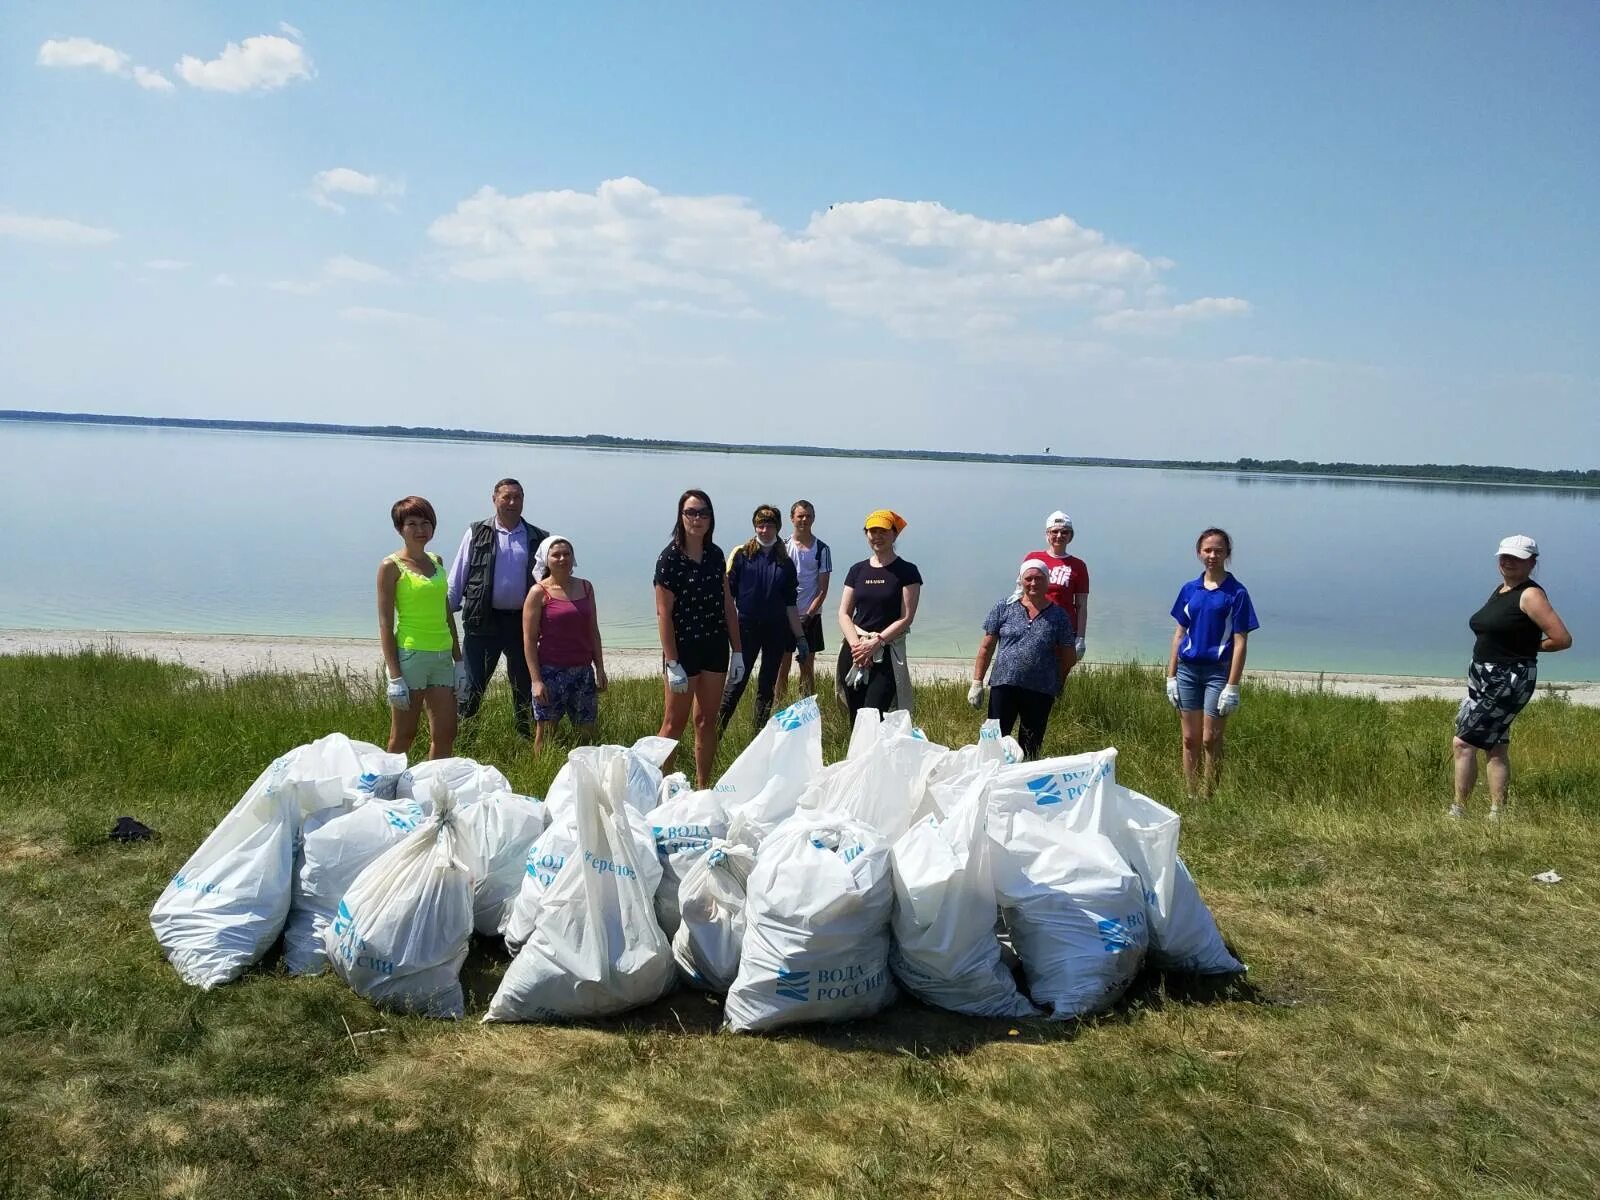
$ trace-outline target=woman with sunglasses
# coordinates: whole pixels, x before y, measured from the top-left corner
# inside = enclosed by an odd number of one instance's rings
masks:
[[[913,709],[913,694],[907,661],[905,637],[915,618],[923,580],[916,565],[897,556],[896,541],[908,522],[892,510],[882,509],[870,513],[864,521],[864,533],[872,554],[849,569],[839,603],[838,620],[845,644],[841,649],[835,681],[836,694],[849,711],[852,723],[861,708],[869,707],[884,711]]]
[[[670,542],[658,557],[653,580],[664,667],[664,717],[659,736],[677,739],[693,716],[696,787],[708,788],[718,742],[717,715],[725,684],[742,682],[745,674],[738,617],[728,583],[724,554],[713,541],[715,513],[707,493],[692,488],[681,495]],[[669,772],[676,751],[662,768]]]

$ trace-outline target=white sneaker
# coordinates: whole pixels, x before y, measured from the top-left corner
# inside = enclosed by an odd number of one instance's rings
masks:
[[[1487,819],[1492,822],[1498,822],[1501,820],[1503,811],[1502,806],[1491,806],[1488,811],[1487,815]]]
[[[1447,816],[1452,819],[1459,820],[1464,819],[1467,815],[1467,811],[1464,805],[1457,802],[1451,804],[1447,812]]]

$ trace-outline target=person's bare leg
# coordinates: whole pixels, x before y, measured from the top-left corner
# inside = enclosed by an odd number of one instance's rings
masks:
[[[808,654],[805,660],[799,664],[799,693],[802,697],[814,695],[816,691],[815,682],[815,654]]]
[[[1219,779],[1224,750],[1225,727],[1227,718],[1203,715],[1202,746],[1204,753],[1204,780],[1207,793],[1215,789]]]
[[[658,732],[658,736],[672,739],[676,742],[681,736],[688,724],[693,696],[694,679],[690,679],[690,691],[675,693],[663,679],[664,699],[664,712],[662,724]],[[676,745],[663,762],[661,769],[664,775],[673,772],[677,749]]]
[[[412,692],[410,706],[405,709],[391,708],[391,728],[386,749],[392,753],[407,753],[413,744],[420,722],[422,707],[421,692]]]
[[[558,721],[535,721],[532,751],[536,755],[541,752],[546,741],[551,741],[555,739]]]
[[[454,689],[450,687],[431,687],[422,691],[428,714],[430,740],[429,759],[447,758],[452,755],[458,727],[457,701]]]
[[[1455,804],[1465,809],[1475,788],[1477,776],[1477,748],[1455,736],[1452,740],[1454,760],[1454,784]]]
[[[1491,812],[1497,812],[1503,808],[1507,800],[1511,770],[1509,762],[1509,744],[1501,744],[1486,751],[1487,762],[1486,772]]]
[[[694,753],[697,789],[704,790],[710,787],[710,780],[719,740],[718,714],[725,683],[725,675],[703,672],[690,680],[690,692],[693,697]]]
[[[1182,755],[1187,794],[1192,797],[1198,795],[1201,758],[1202,726],[1202,710],[1179,710],[1182,735]]]
[[[780,710],[788,705],[788,688],[793,654],[789,653],[782,656],[775,686],[775,708]],[[804,679],[804,664],[801,664],[801,678]],[[805,694],[802,689],[801,695]]]

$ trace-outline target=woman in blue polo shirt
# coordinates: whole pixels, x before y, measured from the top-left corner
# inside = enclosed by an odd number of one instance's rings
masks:
[[[758,506],[752,515],[753,537],[734,551],[727,568],[728,586],[736,607],[747,672],[759,666],[754,720],[758,729],[767,721],[773,705],[778,675],[787,655],[793,652],[804,658],[808,650],[797,608],[798,583],[796,565],[778,535],[782,517],[773,505]],[[737,678],[728,676],[720,704],[719,731],[725,730],[748,682],[748,673]]]
[[[1226,719],[1240,705],[1239,683],[1244,670],[1248,634],[1260,626],[1246,588],[1225,568],[1232,551],[1231,537],[1223,530],[1215,527],[1204,530],[1196,541],[1196,553],[1205,571],[1183,585],[1170,613],[1177,623],[1167,669],[1166,690],[1168,699],[1179,712],[1182,727],[1183,765],[1190,798],[1215,787],[1222,760]]]

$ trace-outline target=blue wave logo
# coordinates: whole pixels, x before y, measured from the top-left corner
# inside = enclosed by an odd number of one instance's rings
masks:
[[[777,981],[776,994],[780,997],[802,1003],[810,1002],[810,971],[790,971],[780,967],[777,973]]]

